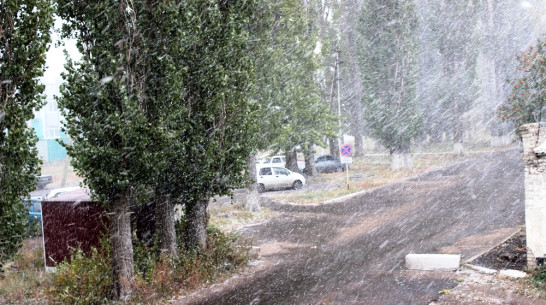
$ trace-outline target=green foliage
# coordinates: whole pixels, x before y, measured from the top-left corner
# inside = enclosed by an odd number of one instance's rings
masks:
[[[255,9],[253,1],[237,1],[225,2],[225,6],[219,6],[218,1],[202,0],[198,1],[185,1],[177,5],[182,18],[176,30],[182,32],[187,43],[173,50],[177,71],[184,71],[183,78],[177,85],[184,93],[184,99],[176,101],[182,114],[181,120],[172,120],[170,129],[178,134],[177,152],[168,159],[175,161],[167,165],[177,171],[165,176],[169,179],[176,179],[177,192],[187,208],[205,202],[212,196],[228,194],[232,188],[242,186],[245,180],[244,170],[246,166],[245,158],[255,148],[254,133],[256,126],[256,104],[250,101],[248,95],[253,79],[252,73],[253,67],[249,52],[249,40],[248,23]],[[172,146],[167,146],[164,154],[173,154]]]
[[[76,36],[78,40],[78,49],[83,54],[79,64],[69,60],[66,66],[67,72],[62,75],[66,83],[61,86],[61,95],[58,99],[65,121],[64,131],[72,138],[72,145],[63,143],[72,159],[72,164],[78,174],[84,178],[84,182],[100,202],[110,204],[124,197],[138,198],[143,195],[149,172],[154,174],[153,157],[148,148],[156,126],[153,122],[147,120],[145,110],[147,105],[141,90],[142,83],[137,82],[138,61],[142,59],[141,54],[132,49],[137,38],[133,28],[123,26],[132,18],[129,8],[124,11],[116,1],[85,2],[59,1],[59,15],[68,22],[62,27],[64,36]]]
[[[35,215],[34,217],[30,219],[27,217],[28,222],[26,227],[25,238],[41,236],[42,234],[42,229],[41,224],[37,217]]]
[[[179,240],[179,244],[182,248],[184,254],[179,256],[175,263],[177,270],[177,281],[182,282],[192,277],[196,277],[204,281],[211,281],[220,274],[226,273],[246,264],[250,260],[251,256],[250,252],[251,246],[248,240],[241,239],[237,234],[231,233],[225,233],[216,227],[210,225],[207,229],[207,250],[203,252],[196,251],[195,249],[184,249],[183,236],[184,229],[182,222],[178,222],[177,231],[181,233]]]
[[[101,304],[108,303],[111,298],[111,293],[113,289],[112,283],[112,271],[110,263],[110,248],[106,239],[101,239],[101,251],[94,248],[91,249],[91,253],[85,253],[80,249],[73,249],[70,260],[58,264],[56,272],[52,274],[50,285],[46,292],[53,302],[60,304]]]
[[[541,266],[529,280],[534,286],[542,290],[546,290],[546,266]]]
[[[391,0],[386,2],[368,1],[363,4],[359,20],[359,30],[361,38],[359,42],[359,63],[362,73],[364,90],[367,94],[364,99],[366,125],[371,135],[392,152],[408,150],[411,138],[422,128],[422,119],[416,99],[416,83],[418,75],[416,67],[419,50],[419,42],[417,34],[417,22],[412,1],[399,1]]]
[[[234,234],[225,234],[215,227],[209,226],[207,233],[208,246],[206,251],[199,251],[186,249],[183,234],[185,230],[185,220],[177,221],[176,226],[180,255],[173,260],[172,258],[158,255],[156,245],[146,245],[137,241],[135,247],[135,266],[142,271],[137,271],[136,292],[132,298],[132,302],[151,302],[155,299],[172,295],[172,291],[196,287],[206,282],[214,281],[218,276],[227,274],[246,264],[251,259],[249,242]]]
[[[318,80],[319,58],[315,51],[317,40],[317,29],[309,18],[304,5],[301,1],[289,0],[272,3],[268,1],[262,2],[261,13],[253,24],[261,31],[256,31],[260,42],[253,51],[257,69],[254,96],[261,106],[259,137],[258,141],[261,149],[283,150],[287,152],[294,149],[297,145],[323,143],[324,136],[332,133],[335,128],[336,118],[330,114],[328,105],[322,102]]]
[[[108,202],[130,192],[132,196],[147,194],[150,188],[169,193],[175,198],[184,198],[186,204],[191,205],[217,194],[228,194],[230,189],[243,184],[244,159],[254,146],[253,138],[255,105],[248,100],[247,93],[252,82],[252,63],[247,56],[249,36],[246,26],[253,10],[253,1],[226,2],[223,6],[212,0],[195,1],[167,1],[150,5],[145,1],[134,1],[131,8],[120,13],[117,1],[87,2],[60,1],[60,15],[69,22],[64,29],[65,36],[76,35],[83,56],[80,63],[69,62],[61,97],[59,102],[66,120],[66,128],[74,143],[66,149],[73,158],[73,165],[101,202]]]
[[[510,83],[512,86],[512,91],[505,103],[498,108],[498,116],[503,122],[507,121],[510,122],[517,128],[523,124],[538,122],[542,121],[546,114],[546,110],[545,106],[546,102],[546,43],[544,39],[538,41],[536,46],[530,46],[527,52],[523,52],[517,56],[519,63],[516,69],[520,72],[520,77],[512,79]]]
[[[20,247],[23,236],[28,215],[21,202],[22,198],[27,197],[36,186],[35,175],[39,174],[40,163],[35,146],[37,139],[32,129],[28,127],[26,122],[34,117],[33,111],[39,109],[43,104],[43,93],[44,86],[39,84],[39,78],[44,72],[45,55],[50,38],[50,28],[53,22],[52,14],[54,10],[52,1],[46,0],[8,0],[0,2],[0,271],[4,262],[12,257]]]
[[[135,230],[133,232],[133,242],[134,246],[133,250],[134,264],[135,272],[141,277],[146,280],[148,280],[154,269],[155,265],[160,259],[158,246],[155,238],[154,241],[151,245],[148,245],[137,238]]]

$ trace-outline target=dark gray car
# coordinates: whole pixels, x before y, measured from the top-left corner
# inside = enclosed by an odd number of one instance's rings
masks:
[[[340,172],[345,170],[345,165],[341,163],[341,162],[337,157],[330,155],[322,155],[324,156],[320,156],[315,159],[315,165],[317,172],[321,173],[336,172]]]

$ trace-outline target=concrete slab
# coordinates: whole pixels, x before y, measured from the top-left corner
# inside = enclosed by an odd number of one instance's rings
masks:
[[[517,270],[507,269],[505,270],[500,270],[498,275],[512,278],[524,278],[528,276],[527,273]]]
[[[412,270],[455,270],[459,268],[461,257],[460,255],[444,254],[407,254],[406,257],[406,268]]]
[[[497,272],[497,270],[483,267],[469,264],[468,264],[464,266],[466,266],[469,268],[484,274],[496,274]]]

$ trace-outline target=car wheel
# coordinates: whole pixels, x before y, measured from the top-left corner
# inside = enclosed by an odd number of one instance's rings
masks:
[[[264,185],[260,183],[257,187],[258,193],[262,193],[265,192],[265,187]]]
[[[302,188],[303,186],[302,182],[300,180],[296,180],[296,182],[295,180],[292,187],[294,190],[298,190]]]

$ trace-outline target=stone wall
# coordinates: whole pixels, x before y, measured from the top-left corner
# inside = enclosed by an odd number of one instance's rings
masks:
[[[546,156],[537,156],[534,149],[546,141],[546,126],[543,122],[539,129],[539,123],[525,124],[519,128],[522,133],[523,147],[523,155],[522,157],[525,168],[525,209],[526,231],[528,262],[528,267],[532,269],[537,267],[537,263],[542,265],[546,256]]]

